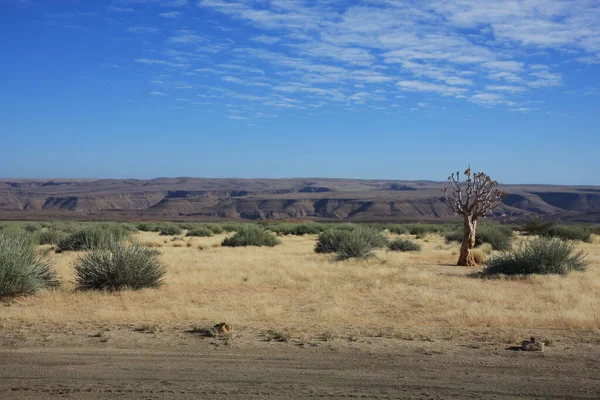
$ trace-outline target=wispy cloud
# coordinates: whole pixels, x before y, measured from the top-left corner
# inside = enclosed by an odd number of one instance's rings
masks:
[[[151,65],[168,73],[177,67],[186,81],[213,79],[214,95],[252,103],[260,102],[263,107],[299,109],[316,108],[334,104],[341,107],[377,109],[399,102],[407,102],[405,109],[420,103],[433,104],[432,98],[447,102],[466,101],[486,107],[499,107],[505,110],[536,110],[522,105],[531,103],[537,92],[552,90],[565,83],[563,65],[552,61],[556,54],[574,63],[600,64],[600,12],[594,0],[569,1],[565,0],[429,0],[417,1],[371,0],[352,2],[332,0],[313,2],[298,0],[199,0],[193,4],[199,8],[211,29],[194,31],[182,25],[168,33],[163,48],[150,58],[138,58],[136,62]],[[179,0],[120,0],[122,6],[146,3],[170,7],[183,7],[193,3]],[[183,18],[182,10],[159,12],[160,18]],[[249,28],[250,37],[241,37],[232,27],[233,23]],[[186,17],[198,10],[186,7]]]
[[[158,32],[158,29],[154,27],[146,26],[134,26],[127,29],[129,30],[127,31],[138,34],[143,34],[154,33]]]
[[[172,12],[168,12],[160,13],[159,16],[161,17],[171,19],[175,19],[179,18],[183,16],[183,13],[179,11],[170,11]]]

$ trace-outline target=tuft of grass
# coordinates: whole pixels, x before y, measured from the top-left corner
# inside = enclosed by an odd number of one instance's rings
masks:
[[[186,235],[186,236],[203,237],[209,237],[214,235],[214,234],[213,230],[209,229],[210,228],[200,226],[188,231]]]
[[[131,289],[136,290],[144,288],[154,288],[160,286],[166,271],[159,259],[160,254],[157,250],[147,248],[137,242],[129,244],[120,241],[114,240],[105,248],[92,251],[78,258],[74,265],[76,282],[79,288],[85,290],[98,290],[117,291],[125,289]]]
[[[244,246],[265,246],[272,247],[281,243],[279,239],[269,232],[256,225],[248,224],[239,229],[232,237],[224,239],[221,246],[235,247]]]
[[[111,224],[102,224],[104,225],[93,226],[84,228],[71,234],[59,241],[58,246],[61,251],[75,251],[99,249],[105,248],[111,244],[114,240],[120,240],[130,235],[130,232],[117,225]]]
[[[586,256],[584,252],[576,249],[573,243],[554,238],[540,238],[522,245],[518,250],[504,253],[489,260],[485,268],[482,273],[484,276],[504,274],[505,275],[554,274],[565,275],[572,271],[585,271],[588,264],[585,259]]]
[[[421,245],[410,240],[399,239],[395,239],[388,244],[388,250],[393,251],[409,252],[412,251],[421,251]]]
[[[58,286],[58,281],[50,263],[42,260],[36,254],[35,247],[35,243],[30,234],[2,230],[0,233],[0,298],[9,298],[19,296],[35,294],[40,289],[50,288]]]
[[[162,226],[161,226],[159,231],[160,235],[166,236],[170,236],[179,235],[182,233],[182,229],[177,225],[173,224],[166,224]]]

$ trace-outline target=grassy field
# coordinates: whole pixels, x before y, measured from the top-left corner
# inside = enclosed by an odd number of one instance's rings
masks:
[[[334,255],[314,253],[317,235],[282,236],[280,245],[273,247],[221,247],[221,242],[232,233],[203,237],[167,236],[152,232],[137,232],[131,237],[162,252],[161,259],[167,268],[165,283],[161,288],[113,293],[75,291],[72,263],[83,253],[73,252],[56,253],[51,245],[40,246],[38,252],[53,261],[61,284],[59,289],[17,299],[8,306],[0,307],[0,327],[12,329],[22,327],[84,329],[125,325],[138,326],[145,325],[177,330],[197,325],[211,326],[224,320],[239,330],[286,332],[291,337],[309,337],[326,333],[335,337],[377,336],[406,338],[454,339],[482,335],[491,340],[508,341],[532,331],[553,335],[569,335],[600,330],[600,238],[594,235],[591,243],[577,242],[577,247],[584,250],[590,263],[587,272],[573,272],[566,276],[533,276],[525,278],[480,279],[470,275],[480,269],[455,266],[459,244],[446,242],[441,235],[430,233],[421,236],[388,234],[390,238],[410,238],[422,246],[422,252],[403,253],[377,250],[375,259],[337,261]],[[530,238],[517,236],[517,243]]]

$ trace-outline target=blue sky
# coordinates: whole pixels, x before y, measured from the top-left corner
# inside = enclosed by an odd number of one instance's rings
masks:
[[[505,183],[600,184],[600,141],[598,133],[600,100],[600,3],[596,0],[437,0],[401,1],[387,0],[341,1],[259,0],[0,0],[0,106],[0,177],[80,177],[149,178],[164,176],[234,177],[321,177],[443,180],[451,172],[469,165]]]

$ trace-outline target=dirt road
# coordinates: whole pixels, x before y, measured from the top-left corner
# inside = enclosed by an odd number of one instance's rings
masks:
[[[512,351],[493,345],[477,348],[445,342],[438,343],[397,341],[369,346],[356,344],[307,346],[289,343],[261,343],[255,346],[214,346],[204,345],[194,349],[152,346],[135,349],[90,346],[76,348],[31,346],[0,349],[0,399],[7,399],[160,399],[196,399],[214,397],[229,399],[350,398],[391,399],[401,398],[412,399],[492,398],[497,399],[529,398],[600,399],[600,347],[596,344],[548,349],[544,354]]]

